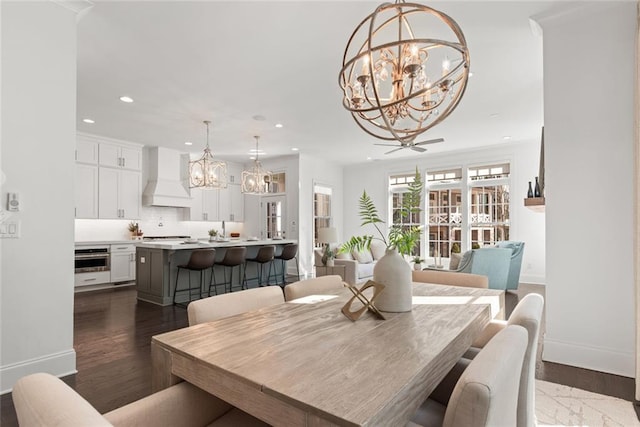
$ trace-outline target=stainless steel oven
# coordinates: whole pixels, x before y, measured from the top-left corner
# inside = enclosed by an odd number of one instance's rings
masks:
[[[75,252],[75,273],[93,272],[100,271],[110,271],[110,246],[105,245],[103,246],[84,246],[76,247]]]

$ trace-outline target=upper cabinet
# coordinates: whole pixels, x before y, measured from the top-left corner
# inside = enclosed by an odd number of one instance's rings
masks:
[[[141,199],[141,182],[142,146],[85,134],[78,134],[76,148],[76,173],[75,192],[76,204],[75,208],[76,218],[129,219],[138,219],[140,215]]]
[[[84,140],[79,138],[77,139],[75,160],[79,163],[97,165],[98,163],[98,143],[94,141]]]
[[[140,171],[141,169],[141,163],[142,151],[138,148],[131,148],[126,146],[113,144],[101,143],[99,146],[99,164],[102,166]]]

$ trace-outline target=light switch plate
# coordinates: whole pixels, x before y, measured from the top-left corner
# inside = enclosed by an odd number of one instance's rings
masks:
[[[20,221],[8,221],[0,224],[0,238],[20,238]]]

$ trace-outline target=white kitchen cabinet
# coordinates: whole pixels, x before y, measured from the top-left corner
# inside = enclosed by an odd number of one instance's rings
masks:
[[[227,178],[228,184],[232,184],[241,185],[241,180],[242,166],[238,164],[231,163],[227,163]]]
[[[74,276],[74,286],[77,287],[88,286],[102,284],[110,282],[110,271],[97,271],[99,272],[94,272],[76,273]]]
[[[140,215],[141,193],[141,174],[138,172],[102,167],[99,170],[99,188],[98,192],[99,196],[99,218],[106,219],[137,219]]]
[[[94,165],[98,165],[98,153],[99,151],[97,142],[77,138],[76,142],[76,146],[75,157],[76,162]]]
[[[219,219],[227,221],[242,222],[244,219],[244,196],[241,192],[241,186],[236,184],[229,184],[226,189],[220,190],[219,201]]]
[[[191,189],[192,205],[189,211],[189,219],[192,221],[218,221],[219,217],[219,194],[220,190],[216,189],[203,190],[201,189]]]
[[[99,162],[100,166],[125,169],[139,171],[141,170],[142,149],[135,147],[128,147],[123,145],[101,142],[99,145]]]
[[[75,166],[75,218],[92,219],[98,218],[98,167],[96,166],[77,163]]]
[[[110,260],[111,270],[110,281],[114,283],[132,281],[136,279],[136,249],[134,244],[118,244],[116,245],[111,245],[110,254]]]

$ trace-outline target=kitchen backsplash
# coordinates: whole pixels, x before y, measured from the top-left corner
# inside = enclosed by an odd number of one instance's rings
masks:
[[[175,236],[182,235],[197,238],[208,238],[208,230],[213,228],[221,232],[223,224],[219,221],[182,221],[183,215],[182,209],[169,207],[149,207],[143,206],[141,210],[141,218],[137,222],[145,236]],[[131,221],[127,220],[84,219],[75,219],[75,241],[94,241],[117,240],[127,240],[131,238],[128,229],[128,225]],[[225,222],[227,235],[232,232],[243,233],[243,223],[235,222]]]

